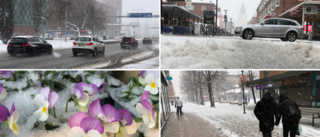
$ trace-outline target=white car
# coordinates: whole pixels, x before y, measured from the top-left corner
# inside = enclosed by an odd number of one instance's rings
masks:
[[[73,43],[72,51],[74,56],[77,56],[78,53],[92,53],[93,57],[96,57],[98,53],[102,53],[103,56],[105,52],[105,47],[103,42],[98,39],[97,37],[85,36],[78,36],[80,37],[76,37],[75,41]]]
[[[254,37],[264,37],[275,38],[279,38],[283,41],[288,41],[292,42],[299,38],[303,38],[304,34],[304,29],[297,21],[289,19],[281,18],[271,18],[263,20],[262,21],[256,24],[248,25],[240,27],[235,28],[235,33],[236,35],[240,35],[243,39],[251,39]]]

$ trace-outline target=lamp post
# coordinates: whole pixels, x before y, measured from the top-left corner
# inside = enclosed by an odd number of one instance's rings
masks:
[[[224,19],[225,23],[225,35],[227,35],[227,11],[229,10],[225,9],[224,11],[225,11]]]
[[[246,114],[245,109],[245,97],[244,99],[245,95],[244,97],[245,91],[244,90],[244,86],[242,86],[243,94],[243,101],[242,105],[243,103],[244,114]],[[242,71],[242,75],[243,77],[243,72],[244,72],[242,69],[241,73]]]
[[[218,13],[218,0],[216,0],[216,25],[214,26],[216,26],[215,30],[216,29],[215,33],[217,36],[217,31],[218,31],[217,27],[218,19],[217,21]]]

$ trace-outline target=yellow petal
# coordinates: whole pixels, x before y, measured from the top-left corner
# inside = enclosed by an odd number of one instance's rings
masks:
[[[13,122],[13,125],[12,128],[13,126],[12,130],[14,133],[14,134],[18,135],[20,132],[20,128],[18,124],[14,123]]]
[[[108,123],[104,125],[104,129],[106,129],[103,131],[107,132],[116,133],[119,131],[119,127],[120,127],[119,121],[116,122]]]
[[[86,93],[84,93],[82,97],[79,101],[79,105],[82,106],[86,106],[88,103],[89,99],[89,95]]]
[[[152,116],[152,115],[151,111],[146,112],[148,113],[143,114],[143,120],[146,125],[150,128],[153,128],[155,126],[155,122]]]
[[[140,82],[143,86],[145,83],[144,77],[143,79],[140,75],[138,79],[139,80],[139,84]]]
[[[13,119],[13,123],[16,123],[17,122],[19,118],[19,114],[18,110],[15,110],[12,114]]]
[[[145,112],[145,108],[143,107],[141,103],[137,103],[136,108],[136,109],[139,113],[144,114]]]
[[[88,112],[88,108],[86,106],[82,106],[78,105],[78,108],[80,112]]]
[[[133,134],[137,131],[137,127],[135,122],[133,119],[133,123],[131,125],[127,126],[125,126],[125,129],[128,134]]]
[[[0,94],[0,101],[4,99],[7,95],[7,93],[5,89],[3,88]]]
[[[73,127],[68,133],[67,137],[85,137],[86,135],[82,128],[78,127]]]
[[[93,129],[94,130],[89,130],[87,134],[87,137],[101,137],[101,135],[98,131]]]

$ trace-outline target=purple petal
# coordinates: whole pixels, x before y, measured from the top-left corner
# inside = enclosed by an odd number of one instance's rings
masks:
[[[98,89],[98,92],[101,92],[103,89],[106,84],[107,86],[107,83],[105,82],[103,82]]]
[[[11,108],[10,117],[15,110],[15,106],[13,101]]]
[[[141,97],[142,102],[144,100],[148,100],[149,92],[150,91],[147,91],[143,93]]]
[[[91,83],[86,85],[91,89],[93,90],[89,91],[88,92],[89,95],[93,95],[97,93],[98,93],[98,87],[94,84]]]
[[[140,72],[140,76],[143,77],[144,77],[146,71],[144,70]]]
[[[141,97],[143,107],[151,111],[152,113],[152,115],[154,115],[154,111],[152,106],[148,100],[149,91],[147,91],[144,93],[143,94]]]
[[[51,92],[50,91],[48,100],[49,104],[49,108],[53,108],[57,102],[59,98],[59,95],[55,92]]]
[[[37,87],[41,87],[41,83],[38,79],[37,83]]]
[[[76,95],[78,99],[81,99],[83,95],[83,86],[87,84],[83,82],[79,82],[76,86],[75,84],[75,87],[73,91],[73,95],[74,93]]]
[[[3,87],[0,83],[0,94],[2,92],[3,88]]]
[[[103,113],[104,111],[105,116],[107,119],[107,123],[111,123],[113,122],[120,121],[121,116],[119,112],[112,106],[108,104],[106,104],[102,107]]]
[[[9,111],[5,106],[1,105],[0,108],[0,120],[5,121],[7,121],[7,119],[10,115]]]
[[[122,124],[128,126],[126,125],[131,125],[133,122],[132,116],[131,116],[130,112],[125,109],[119,109],[118,112],[119,112],[121,116],[121,120]]]
[[[101,113],[101,114],[105,114],[104,113],[102,109],[100,104],[100,100],[98,99],[94,101],[90,104],[89,109],[89,111],[92,117],[96,117],[97,115]]]
[[[90,130],[95,129],[93,130],[97,130],[100,134],[102,134],[104,130],[104,126],[103,125],[97,118],[91,117],[87,117],[85,118],[81,121],[80,126],[84,131],[86,133]]]
[[[0,77],[5,78],[10,78],[12,74],[12,71],[0,71]]]
[[[42,96],[46,99],[44,100],[48,100],[49,92],[50,92],[50,88],[48,87],[43,87],[45,88],[41,88],[38,93],[39,94],[44,95]]]
[[[69,120],[68,123],[71,129],[72,128],[76,126],[80,127],[80,124],[83,119],[87,117],[89,117],[89,115],[87,113],[83,112],[78,112],[72,116]]]

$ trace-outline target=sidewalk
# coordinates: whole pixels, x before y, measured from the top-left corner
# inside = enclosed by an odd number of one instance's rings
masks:
[[[225,137],[219,130],[212,127],[209,122],[204,120],[200,117],[196,115],[189,113],[184,113],[184,115],[183,116],[179,118],[177,117],[175,112],[171,112],[169,119],[161,133],[161,137],[214,137]]]

